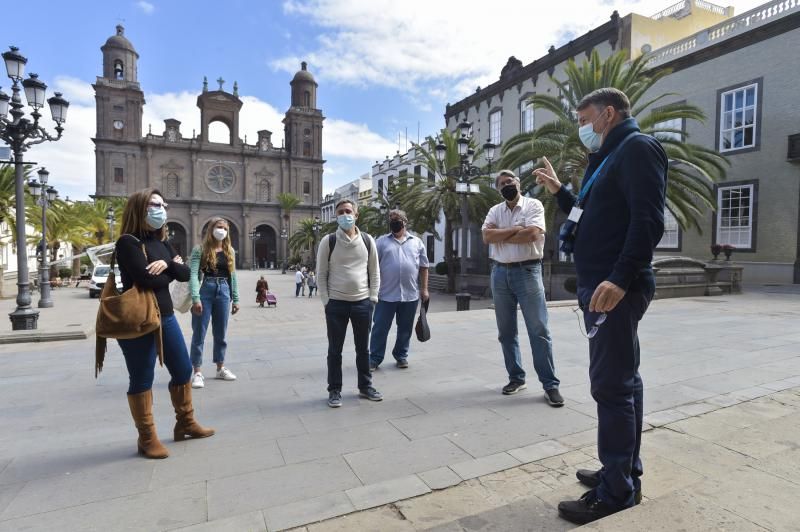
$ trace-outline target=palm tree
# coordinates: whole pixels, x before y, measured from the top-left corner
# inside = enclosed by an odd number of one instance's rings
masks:
[[[285,227],[288,232],[288,227],[291,211],[301,203],[301,199],[291,193],[281,193],[277,195],[278,202],[283,213],[284,222]]]
[[[556,118],[533,132],[518,134],[503,145],[501,167],[515,168],[528,164],[534,165],[541,156],[548,157],[562,182],[571,184],[574,190],[578,190],[588,161],[587,151],[578,138],[577,105],[584,96],[599,88],[614,87],[624,92],[631,101],[632,116],[636,117],[642,132],[659,137],[670,160],[666,197],[667,207],[684,230],[694,228],[700,231],[700,224],[709,209],[715,210],[713,183],[725,179],[727,159],[716,151],[686,142],[688,134],[664,125],[673,119],[705,121],[705,115],[698,107],[684,102],[674,103],[654,108],[659,101],[677,94],[667,93],[654,96],[647,93],[658,81],[671,73],[669,69],[647,71],[647,56],[643,55],[628,64],[623,53],[616,53],[603,62],[596,50],[578,66],[572,59],[566,64],[566,81],[553,80],[560,90],[561,97],[536,95],[529,99],[535,108],[550,111]],[[553,223],[556,209],[554,198],[540,189],[538,196],[546,206],[548,223]],[[536,184],[531,174],[522,177],[522,192],[530,192]]]
[[[310,218],[306,218],[299,221],[298,228],[288,239],[288,246],[292,254],[300,254],[300,252],[310,250],[313,252],[316,236],[314,230],[315,219]]]
[[[15,166],[8,164],[4,164],[0,166],[0,223],[5,222],[11,231],[12,242],[15,247],[16,243],[16,219],[15,200],[16,196],[15,189],[16,180],[15,175]],[[26,182],[32,169],[31,165],[24,165],[24,171],[23,178]],[[29,205],[29,198],[26,196],[26,205]],[[27,219],[31,218],[26,214]]]
[[[450,175],[441,175],[435,153],[437,140],[429,136],[421,145],[413,144],[418,154],[417,162],[425,166],[428,172],[437,175],[434,185],[430,185],[425,177],[411,176],[415,182],[412,186],[401,185],[395,192],[394,198],[408,214],[410,226],[419,233],[429,232],[441,240],[441,236],[436,232],[435,225],[443,214],[445,223],[444,234],[445,260],[447,265],[448,291],[455,292],[455,275],[458,262],[453,253],[453,228],[461,223],[461,195],[456,192],[457,177]],[[481,194],[467,195],[468,218],[474,222],[482,222],[491,206],[501,201],[500,195],[491,185],[491,179],[487,174],[469,178],[470,183],[479,183]],[[460,164],[457,143],[458,137],[446,129],[440,131],[440,139],[446,148],[443,164],[446,169],[457,168]],[[476,145],[472,138],[470,147],[476,150],[475,159],[479,159],[482,151]]]

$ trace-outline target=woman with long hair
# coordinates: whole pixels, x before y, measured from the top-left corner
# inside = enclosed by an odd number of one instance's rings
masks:
[[[134,193],[127,201],[123,214],[121,235],[114,246],[124,292],[135,285],[140,289],[153,291],[158,304],[161,321],[163,362],[170,373],[169,390],[177,421],[174,430],[174,440],[179,441],[189,438],[203,438],[215,434],[213,429],[203,427],[194,420],[190,382],[192,372],[188,353],[181,329],[175,316],[169,291],[170,281],[188,281],[190,270],[166,239],[167,206],[158,190],[149,188]],[[131,413],[139,433],[138,451],[149,458],[166,458],[169,453],[157,437],[152,414],[152,388],[156,358],[156,338],[152,333],[138,338],[118,340],[129,374],[128,400]]]
[[[219,217],[215,217],[209,222],[202,244],[193,249],[191,258],[190,288],[192,300],[192,324],[191,359],[194,371],[192,381],[192,388],[204,388],[204,378],[201,371],[203,346],[209,322],[211,322],[213,338],[213,360],[217,367],[216,378],[228,381],[236,380],[236,376],[224,365],[227,344],[226,335],[229,314],[236,314],[239,310],[239,297],[234,252],[231,242],[228,221]]]

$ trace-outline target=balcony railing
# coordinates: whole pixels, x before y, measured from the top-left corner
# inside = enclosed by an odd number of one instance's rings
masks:
[[[684,55],[694,52],[735,36],[742,34],[769,23],[800,11],[800,0],[776,0],[701,31],[693,35],[652,52],[648,65],[651,68],[661,65]]]

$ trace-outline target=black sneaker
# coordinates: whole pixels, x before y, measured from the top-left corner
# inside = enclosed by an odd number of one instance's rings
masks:
[[[359,397],[367,399],[371,401],[382,401],[383,397],[381,393],[376,390],[375,388],[370,386],[370,387],[363,389],[359,391]]]
[[[341,407],[342,403],[341,398],[341,394],[338,390],[329,392],[328,406],[332,408],[336,408]]]
[[[559,391],[558,388],[553,388],[545,391],[545,396],[546,400],[550,406],[557,407],[562,407],[564,404],[564,400]]]
[[[600,483],[600,470],[579,469],[576,473],[576,477],[581,484],[590,488],[596,488]],[[634,504],[637,505],[641,503],[642,499],[642,492],[640,488],[634,492]]]
[[[602,501],[598,499],[594,490],[590,490],[584,494],[581,498],[575,501],[563,501],[558,504],[558,508],[559,516],[566,520],[579,525],[586,524],[603,518],[622,510],[622,508],[613,508]]]
[[[397,368],[405,369],[409,367],[408,361],[405,359],[398,359],[396,363]]]
[[[503,387],[502,392],[505,395],[511,395],[515,394],[520,391],[526,389],[527,387],[526,383],[522,382],[515,382],[511,381],[507,385]]]

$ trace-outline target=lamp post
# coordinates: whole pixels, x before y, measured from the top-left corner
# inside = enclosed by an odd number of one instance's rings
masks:
[[[251,270],[257,269],[256,262],[256,240],[261,237],[261,233],[253,229],[248,234],[251,240],[252,244],[252,255]]]
[[[55,306],[51,298],[50,267],[48,255],[49,247],[47,243],[47,224],[46,217],[47,209],[51,203],[57,199],[57,190],[48,184],[49,172],[43,167],[37,172],[39,179],[38,183],[35,179],[28,183],[30,193],[35,198],[42,209],[42,238],[40,244],[42,254],[41,258],[39,271],[40,287],[40,299],[38,303],[38,308],[49,308]]]
[[[114,243],[114,228],[115,218],[114,211],[113,207],[108,207],[107,212],[106,221],[108,225],[109,229],[110,242]]]
[[[280,237],[283,243],[282,247],[283,251],[282,268],[282,274],[286,274],[287,268],[287,259],[286,255],[287,251],[287,243],[288,235],[287,228],[283,227],[280,233]]]
[[[39,312],[31,307],[31,295],[27,260],[25,232],[26,223],[24,197],[24,166],[23,155],[31,146],[47,141],[58,141],[61,137],[69,103],[57,91],[53,97],[47,99],[57,135],[50,135],[38,122],[42,116],[39,111],[45,103],[46,84],[40,80],[36,74],[30,74],[28,78],[23,80],[27,58],[20,54],[17,47],[12,47],[2,54],[8,75],[12,82],[12,97],[0,91],[0,139],[6,143],[14,154],[15,176],[15,207],[17,234],[18,288],[15,310],[9,314],[13,330],[29,330],[37,328]],[[22,85],[28,105],[32,108],[30,119],[25,117],[20,93]]]
[[[475,153],[473,149],[469,147],[471,142],[471,125],[465,121],[458,125],[459,135],[457,142],[459,165],[450,169],[445,169],[445,161],[447,153],[447,147],[442,142],[438,143],[435,149],[435,155],[440,167],[441,174],[457,179],[455,190],[460,197],[461,209],[461,243],[459,253],[460,263],[459,290],[456,294],[457,306],[457,311],[464,311],[469,310],[471,296],[468,290],[466,273],[467,267],[468,227],[469,223],[468,200],[468,194],[480,193],[480,188],[478,184],[471,181],[482,174],[481,169],[473,165]],[[490,165],[494,155],[495,146],[488,141],[483,147],[486,158]]]
[[[315,216],[314,221],[312,225],[312,229],[314,236],[312,251],[313,255],[312,260],[312,270],[316,271],[316,263],[317,247],[319,238],[318,237],[319,233],[322,228],[322,224],[319,216]]]

